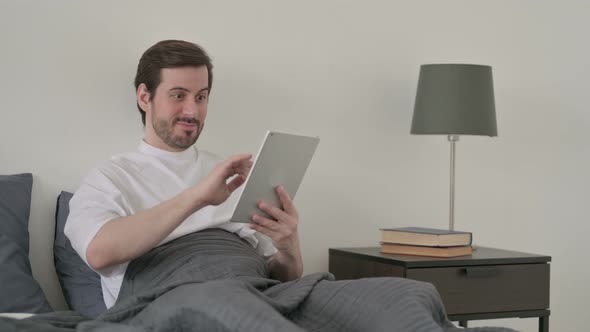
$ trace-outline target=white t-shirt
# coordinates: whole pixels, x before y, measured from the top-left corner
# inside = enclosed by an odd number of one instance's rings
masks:
[[[140,211],[152,207],[172,198],[184,190],[196,184],[208,174],[221,159],[210,153],[198,150],[194,146],[182,152],[172,152],[159,149],[141,141],[137,152],[117,155],[93,169],[83,180],[70,202],[70,212],[66,223],[64,232],[79,255],[87,264],[86,251],[89,244],[103,225],[113,219],[135,214]],[[268,257],[275,253],[276,249],[269,238],[251,229],[244,224],[228,222],[238,196],[239,188],[221,205],[204,207],[190,216],[159,244],[160,245],[187,234],[208,228],[219,228],[235,233],[253,245],[261,255]],[[116,302],[128,262],[96,271],[100,275],[104,301],[108,309]]]

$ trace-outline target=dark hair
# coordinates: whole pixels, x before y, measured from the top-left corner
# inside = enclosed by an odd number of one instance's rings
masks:
[[[154,96],[161,79],[161,68],[172,68],[189,66],[194,67],[205,65],[208,71],[208,88],[211,92],[213,75],[212,74],[212,65],[211,60],[203,48],[196,44],[179,40],[165,40],[157,43],[146,50],[140,58],[134,82],[136,91],[140,84],[144,83],[150,95],[150,102]],[[137,103],[137,105],[144,127],[146,114]]]

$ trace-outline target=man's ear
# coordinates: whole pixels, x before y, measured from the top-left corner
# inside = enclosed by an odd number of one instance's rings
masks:
[[[144,83],[141,83],[138,87],[136,92],[137,98],[137,102],[143,111],[147,113],[149,107],[150,95],[149,91]]]

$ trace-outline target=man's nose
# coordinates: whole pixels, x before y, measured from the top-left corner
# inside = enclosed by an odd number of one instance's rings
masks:
[[[190,101],[189,99],[184,105],[183,110],[183,114],[190,115],[196,115],[199,111],[199,105],[194,101]]]

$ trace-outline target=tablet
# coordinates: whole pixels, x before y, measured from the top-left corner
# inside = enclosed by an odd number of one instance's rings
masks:
[[[261,200],[278,207],[282,206],[275,190],[276,186],[282,185],[293,200],[319,142],[319,137],[304,136],[274,131],[267,131],[262,144],[256,156],[252,167],[237,201],[230,222],[252,223],[251,216],[255,213],[270,218],[267,214],[257,208],[257,202]]]

